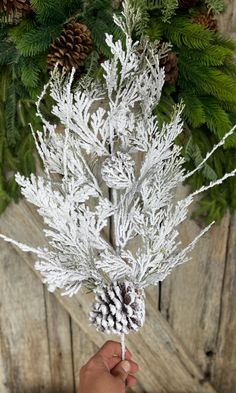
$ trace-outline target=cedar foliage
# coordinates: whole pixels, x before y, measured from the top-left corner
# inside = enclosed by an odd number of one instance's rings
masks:
[[[224,11],[224,5],[222,1],[199,1],[195,7],[186,10],[180,9],[175,9],[168,21],[163,19],[163,10],[157,5],[162,2],[147,0],[146,6],[143,10],[147,21],[143,26],[143,30],[154,40],[159,40],[163,42],[171,42],[173,52],[177,54],[178,59],[179,77],[175,86],[165,85],[161,108],[157,113],[160,121],[167,121],[170,106],[166,103],[178,102],[182,99],[186,105],[183,114],[185,122],[185,132],[178,142],[184,146],[183,153],[187,160],[186,169],[193,169],[201,160],[207,151],[225,135],[236,121],[236,66],[234,58],[236,46],[234,42],[218,32],[212,31],[202,25],[193,22],[193,17],[198,13],[214,12],[218,13]],[[203,215],[208,223],[213,219],[217,220],[221,219],[227,209],[234,210],[236,206],[236,179],[232,178],[216,188],[205,193],[199,203],[199,207],[193,215]],[[223,147],[218,150],[201,171],[193,175],[187,182],[194,190],[227,172],[232,169],[232,160],[235,155],[236,143],[236,138],[234,134],[228,139]]]
[[[32,11],[26,14],[15,25],[6,14],[0,15],[0,82],[2,87],[0,94],[1,125],[0,160],[0,210],[1,212],[10,200],[19,196],[15,183],[9,191],[9,176],[7,172],[11,169],[12,179],[15,171],[31,171],[34,166],[32,137],[27,122],[35,122],[34,102],[48,78],[46,60],[51,43],[60,36],[63,26],[71,20],[77,20],[87,25],[93,36],[94,48],[86,63],[84,71],[99,74],[99,60],[111,56],[105,44],[104,32],[112,33],[118,38],[118,33],[112,19],[112,0],[51,0],[47,1],[30,0]],[[179,78],[175,85],[165,84],[161,101],[158,108],[159,122],[169,121],[173,105],[183,99],[185,104],[184,117],[186,131],[178,142],[184,146],[183,152],[187,160],[187,169],[193,169],[201,158],[230,128],[236,121],[236,65],[233,57],[236,47],[235,43],[221,34],[209,30],[205,27],[193,22],[194,16],[200,12],[221,13],[224,9],[224,0],[199,0],[192,9],[180,9],[178,0],[130,0],[139,5],[143,13],[143,18],[136,31],[136,38],[140,38],[141,34],[148,34],[151,39],[163,42],[171,42],[178,58]],[[232,210],[236,207],[236,179],[232,178],[213,190],[208,191],[201,200],[199,210],[195,213],[205,215],[208,221],[221,218],[228,207]],[[227,141],[224,148],[219,149],[199,173],[195,174],[188,182],[194,189],[232,169],[232,158],[235,154],[236,139],[233,135]],[[22,143],[21,152],[17,152],[18,143]],[[25,138],[29,141],[24,143]],[[11,165],[7,164],[10,159]]]
[[[105,42],[104,32],[114,33],[114,26],[112,16],[113,12],[110,0],[95,0],[91,1],[77,0],[30,0],[31,12],[23,15],[21,19],[16,21],[12,16],[5,13],[0,13],[0,134],[0,214],[11,200],[18,200],[20,195],[18,187],[14,179],[14,174],[18,171],[26,176],[35,171],[35,163],[33,154],[34,144],[29,126],[31,122],[37,129],[37,119],[35,115],[35,101],[49,77],[46,60],[51,43],[60,35],[64,25],[71,20],[81,21],[89,27],[93,35],[94,47],[85,69],[92,70],[97,69],[99,65],[98,61],[100,56],[109,56]],[[45,107],[50,105],[48,97]]]

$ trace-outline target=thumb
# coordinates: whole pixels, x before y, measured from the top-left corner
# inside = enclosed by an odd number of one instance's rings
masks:
[[[121,380],[124,384],[126,380],[131,369],[131,365],[129,361],[125,360],[123,361],[121,361],[112,371],[112,375]]]

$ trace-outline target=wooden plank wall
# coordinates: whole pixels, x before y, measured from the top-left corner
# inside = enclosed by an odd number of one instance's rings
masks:
[[[141,368],[139,375],[139,384],[135,391],[152,393],[159,392],[188,393],[214,393],[215,391],[205,379],[202,373],[169,325],[153,305],[153,301],[148,294],[147,299],[147,322],[139,334],[131,335],[127,341],[129,347],[133,353]],[[58,322],[55,316],[59,311],[49,312],[47,302],[45,302],[46,326],[42,334],[42,340],[48,342],[48,350],[49,362],[45,367],[50,369],[51,380],[46,378],[44,386],[53,386],[58,377],[58,386],[60,386],[59,374],[65,358],[67,364],[73,373],[76,387],[78,383],[78,372],[81,365],[94,351],[96,347],[102,345],[106,338],[102,335],[97,333],[93,328],[88,326],[87,316],[91,301],[90,297],[81,294],[72,298],[62,297],[59,292],[54,292],[57,300],[69,314],[73,320],[71,333],[71,349],[67,339],[64,347],[58,337],[67,337],[69,327],[67,322],[59,329]],[[0,221],[0,231],[22,242],[34,245],[43,245],[45,241],[42,231],[40,220],[32,206],[23,201],[18,205],[14,205],[4,213]],[[24,317],[24,305],[19,312],[19,319],[22,318],[20,329],[26,330],[26,338],[33,333],[35,306],[26,325]],[[18,255],[14,262],[19,262],[18,268],[25,264],[33,271],[35,276],[39,274],[33,268],[34,256],[17,251]],[[26,367],[30,373],[33,366],[32,362],[25,357]],[[26,286],[26,282],[16,283],[13,276],[11,286]],[[24,349],[33,352],[34,348],[28,339],[28,348],[26,344]],[[22,381],[21,369],[18,369],[18,380]],[[7,327],[2,340],[7,340],[8,332]],[[11,313],[9,313],[9,324],[11,324]],[[9,250],[15,248],[8,244]],[[3,392],[15,391],[10,389]],[[64,353],[69,353],[68,358]],[[53,363],[57,362],[58,368]],[[21,303],[25,300],[21,297]],[[49,328],[52,324],[53,328]]]
[[[222,15],[218,18],[218,22],[219,30],[223,32],[228,34],[231,38],[235,39],[236,37],[236,1],[234,0],[225,0],[225,4],[226,6],[224,14]]]
[[[156,290],[151,290],[147,297],[147,322],[141,334],[130,336],[128,343],[141,366],[139,384],[135,390],[138,393],[236,393],[236,263],[236,214],[231,217],[227,214],[220,225],[214,227],[193,253],[193,261],[177,269],[162,285],[158,294]],[[90,300],[84,297],[68,298],[50,294],[40,281],[32,268],[34,258],[1,241],[0,246],[0,393],[75,393],[78,386],[80,368],[106,339],[97,333],[88,326],[86,314],[88,310]],[[40,221],[31,206],[22,201],[20,205],[12,205],[0,219],[0,231],[26,243],[37,245],[43,241]],[[236,34],[236,2],[231,0],[224,16],[220,20],[221,29]],[[196,222],[188,221],[182,228],[182,242],[187,242],[201,230]]]
[[[182,266],[174,272],[163,284],[161,288],[160,303],[161,312],[190,351],[197,363],[204,372],[205,378],[210,381],[217,391],[221,393],[236,393],[236,387],[236,265],[236,213],[231,218],[227,213],[220,225],[216,225],[201,243],[201,247],[194,250],[192,262]],[[227,7],[224,15],[218,18],[219,29],[233,38],[236,38],[236,0],[226,0]],[[201,230],[197,223],[189,220],[182,228],[182,239],[189,240]]]

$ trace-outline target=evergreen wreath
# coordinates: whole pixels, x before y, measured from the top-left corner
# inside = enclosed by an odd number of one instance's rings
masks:
[[[170,80],[175,78],[176,82],[171,84],[167,82],[164,87],[161,101],[156,112],[160,121],[169,121],[170,108],[175,103],[182,99],[185,105],[183,116],[185,122],[183,135],[178,139],[178,143],[184,147],[183,153],[186,161],[185,167],[190,170],[197,166],[204,156],[227,132],[236,123],[236,74],[235,53],[236,45],[233,41],[219,33],[216,28],[215,14],[224,11],[224,1],[189,0],[179,2],[179,6],[167,21],[163,21],[163,10],[160,6],[161,1],[150,1],[144,2],[137,0],[142,8],[143,14],[142,32],[148,34],[151,39],[172,43],[171,53],[177,56],[178,76],[175,68],[170,69],[169,74]],[[195,211],[194,216],[201,215],[208,221],[221,219],[228,208],[232,212],[236,207],[236,178],[231,178],[221,185],[204,193],[202,199],[198,202],[199,208]],[[202,169],[186,181],[194,190],[233,169],[233,162],[235,154],[236,142],[235,134],[231,136],[226,142],[202,168]],[[167,70],[172,65],[167,62]]]
[[[125,357],[124,335],[141,328],[145,319],[145,300],[144,289],[161,281],[177,266],[189,260],[189,253],[201,237],[209,230],[213,223],[206,227],[185,249],[180,249],[178,226],[187,218],[188,208],[198,194],[215,186],[236,175],[236,169],[200,188],[181,200],[175,201],[176,187],[199,170],[218,148],[224,145],[227,138],[235,134],[236,126],[221,139],[192,172],[183,168],[184,159],[181,155],[181,147],[174,143],[184,126],[181,118],[183,104],[176,106],[170,122],[160,125],[152,112],[160,100],[165,78],[164,69],[159,67],[159,59],[166,54],[164,50],[146,39],[139,42],[132,39],[132,33],[142,18],[142,12],[124,0],[122,17],[114,17],[115,22],[125,36],[125,42],[115,41],[112,35],[106,33],[106,43],[112,54],[111,59],[102,63],[103,80],[84,78],[73,91],[72,86],[75,70],[69,75],[62,74],[56,69],[43,91],[37,104],[37,112],[43,124],[43,132],[37,132],[36,145],[45,169],[44,175],[27,177],[17,174],[16,180],[27,200],[37,206],[45,224],[44,234],[50,239],[48,248],[33,248],[1,235],[1,238],[16,245],[26,252],[34,252],[37,256],[36,269],[40,271],[51,292],[60,287],[66,295],[72,296],[82,287],[94,291],[96,298],[90,314],[90,321],[96,329],[107,334],[111,332],[122,336],[122,357]],[[54,103],[52,112],[65,127],[64,133],[58,133],[55,126],[42,116],[39,105],[48,87]],[[107,238],[105,231],[110,222],[114,230],[112,242]],[[136,237],[139,247],[136,251],[131,244]]]
[[[224,4],[224,0],[167,0],[148,0],[141,2],[138,0],[141,7],[145,6],[149,10],[153,11],[158,10],[161,12],[163,22],[170,22],[171,18],[175,14],[178,9],[189,9],[194,7],[200,4],[205,3],[209,11],[212,11],[217,14],[223,12],[225,7]]]
[[[83,48],[83,54],[75,57],[79,63],[78,77],[82,73],[93,72],[99,68],[99,58],[109,55],[104,38],[105,31],[115,34],[112,16],[112,5],[110,0],[95,0],[91,1],[77,0],[52,0],[48,1],[34,0],[21,0],[15,1],[5,0],[0,3],[0,117],[1,121],[0,132],[0,214],[12,199],[17,201],[20,196],[20,191],[13,175],[18,171],[27,176],[35,169],[35,163],[33,151],[34,143],[28,124],[32,123],[36,128],[39,122],[36,117],[35,102],[44,85],[48,81],[49,75],[47,60],[53,46],[64,34],[69,39],[68,26],[75,25],[77,21],[91,31],[93,43],[93,48],[89,46],[88,39]],[[48,116],[51,103],[48,95],[45,99],[43,111]],[[74,34],[79,34],[76,28]],[[59,55],[54,53],[55,58]],[[25,9],[27,4],[27,13]],[[84,56],[85,52],[88,56]]]
[[[112,12],[113,0],[79,0],[71,1],[51,0],[47,2],[39,0],[22,0],[12,1],[4,0],[0,5],[0,21],[2,26],[0,30],[0,116],[1,120],[0,141],[1,152],[0,159],[0,213],[4,210],[8,203],[19,198],[20,192],[13,175],[20,170],[22,174],[27,175],[34,169],[33,141],[28,125],[29,121],[37,127],[34,103],[48,77],[47,60],[56,61],[62,48],[52,52],[53,45],[57,42],[62,43],[66,36],[70,41],[71,33],[67,27],[81,22],[91,31],[93,43],[92,52],[87,56],[89,50],[86,46],[82,55],[74,55],[80,64],[76,78],[85,72],[100,77],[100,62],[111,55],[104,41],[104,33],[109,32],[122,39],[122,33],[117,30],[112,20]],[[133,35],[137,37],[147,33],[151,39],[172,43],[172,47],[166,57],[161,59],[161,65],[165,67],[166,81],[157,111],[159,121],[169,121],[172,105],[182,99],[185,103],[183,117],[185,121],[184,132],[178,139],[178,143],[186,148],[182,151],[186,159],[185,167],[190,170],[197,166],[204,156],[234,124],[236,120],[236,67],[234,57],[235,43],[213,30],[216,28],[214,16],[224,10],[224,0],[131,0],[140,6],[143,16]],[[236,178],[231,178],[221,185],[204,193],[196,214],[203,214],[207,221],[220,219],[229,207],[232,212],[236,206]],[[236,137],[232,136],[200,170],[187,180],[193,190],[231,170],[235,152]],[[50,106],[50,96],[45,96],[44,113]],[[63,56],[74,58],[63,49]],[[66,48],[70,48],[70,42],[66,43]],[[74,65],[72,59],[69,64]]]

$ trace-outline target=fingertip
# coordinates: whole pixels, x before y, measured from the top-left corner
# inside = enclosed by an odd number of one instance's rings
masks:
[[[128,387],[132,387],[136,385],[137,383],[137,379],[133,376],[129,375],[127,378],[127,382],[126,383]]]
[[[135,373],[139,371],[139,367],[137,363],[131,360],[130,362],[131,366],[131,373]]]

